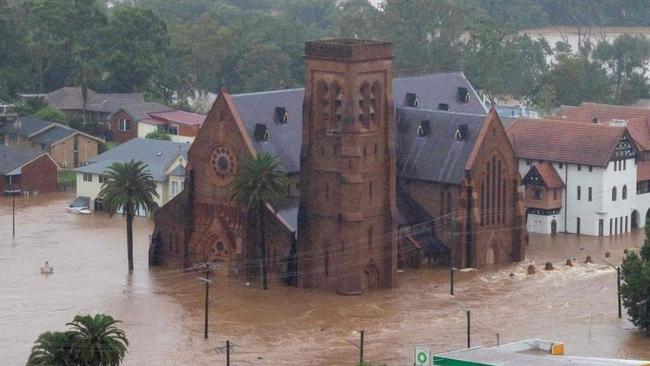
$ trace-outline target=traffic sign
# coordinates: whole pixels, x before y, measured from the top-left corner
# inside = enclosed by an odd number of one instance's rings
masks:
[[[428,366],[429,364],[430,352],[428,348],[422,347],[415,347],[414,358],[414,364],[417,366]]]

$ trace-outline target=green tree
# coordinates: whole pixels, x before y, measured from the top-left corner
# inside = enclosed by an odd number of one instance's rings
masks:
[[[592,54],[593,58],[605,64],[611,72],[615,82],[615,87],[614,100],[620,103],[627,103],[632,102],[639,97],[647,97],[648,92],[646,82],[647,63],[650,61],[650,43],[645,36],[639,35],[634,36],[627,34],[623,34],[615,39],[612,43],[606,42],[600,42]],[[640,91],[642,95],[635,95],[631,93],[635,91]]]
[[[145,138],[150,139],[166,141],[171,141],[171,136],[166,132],[160,129],[156,129],[156,130],[149,133],[145,136]]]
[[[468,78],[475,86],[479,88],[494,102],[494,98],[499,95],[511,95],[519,98],[532,96],[547,71],[547,57],[552,54],[551,48],[544,39],[533,39],[527,35],[513,35],[506,29],[492,23],[484,22],[478,24],[473,27],[464,49],[464,69]]]
[[[555,91],[555,104],[572,105],[577,105],[584,101],[610,103],[612,100],[613,85],[606,72],[599,63],[591,61],[583,56],[560,55],[557,62],[544,79],[542,83],[545,84],[550,83]]]
[[[110,51],[104,54],[104,66],[108,75],[106,83],[108,88],[113,91],[122,92],[144,91],[150,86],[150,82],[158,70],[164,69],[165,59],[170,53],[170,39],[167,32],[167,26],[163,19],[156,15],[152,10],[133,6],[120,6],[115,11],[105,31],[105,43]]]
[[[147,214],[155,211],[158,207],[154,199],[160,197],[156,190],[156,184],[150,173],[147,165],[139,161],[130,160],[130,162],[122,163],[115,163],[106,170],[105,179],[98,196],[102,201],[106,211],[112,216],[119,211],[126,217],[128,268],[130,273],[133,271],[133,218],[138,210],[144,210]]]
[[[72,349],[74,342],[74,338],[71,332],[48,332],[40,334],[32,348],[27,362],[27,366],[76,366],[78,363],[73,354]]]
[[[65,114],[59,110],[48,106],[44,106],[36,111],[33,115],[38,118],[43,120],[55,122],[64,123],[66,119]]]
[[[94,317],[89,315],[81,315],[75,316],[74,320],[66,325],[71,327],[70,333],[73,340],[72,353],[81,365],[96,366],[119,366],[127,352],[128,342],[124,331],[116,326],[121,322],[106,314],[96,314]]]
[[[240,165],[239,171],[232,184],[232,199],[248,208],[249,212],[256,217],[255,231],[257,235],[257,242],[261,257],[262,288],[267,289],[267,250],[265,238],[264,221],[265,205],[273,206],[287,196],[289,185],[289,180],[286,175],[280,168],[280,163],[275,157],[267,153],[261,153],[256,156],[247,156]]]
[[[621,272],[623,283],[621,287],[621,293],[624,305],[633,324],[650,336],[650,222],[647,222],[645,228],[646,238],[639,254],[633,251],[628,254],[624,259],[621,268]]]

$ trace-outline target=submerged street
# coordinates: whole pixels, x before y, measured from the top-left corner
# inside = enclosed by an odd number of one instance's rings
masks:
[[[140,217],[135,220],[135,270],[131,277],[127,274],[124,218],[101,214],[77,215],[66,213],[64,209],[73,198],[69,193],[18,198],[16,240],[11,240],[11,199],[0,197],[0,357],[3,365],[24,365],[36,336],[47,330],[61,330],[75,315],[83,313],[106,313],[122,321],[130,343],[125,365],[206,365],[225,364],[225,354],[219,350],[228,338],[235,346],[231,359],[232,365],[310,365],[315,364],[354,365],[358,358],[358,330],[365,330],[365,360],[390,365],[412,365],[413,346],[428,346],[434,353],[464,348],[466,344],[465,309],[472,312],[472,345],[495,345],[498,337],[501,344],[528,338],[545,338],[565,343],[567,354],[609,357],[650,359],[650,338],[643,337],[629,321],[617,318],[616,271],[599,259],[610,251],[612,264],[619,264],[625,248],[639,247],[645,235],[640,228],[629,234],[608,238],[569,235],[547,236],[531,234],[525,262],[457,274],[456,297],[449,296],[449,272],[443,268],[406,269],[398,276],[399,287],[393,290],[376,290],[362,296],[344,297],[329,293],[285,287],[272,280],[269,291],[262,291],[255,282],[249,288],[241,281],[217,275],[211,291],[209,340],[203,340],[203,315],[204,287],[200,272],[188,272],[172,268],[148,269],[147,264],[148,239],[154,223]],[[42,275],[39,269],[46,260],[54,267],[54,274]],[[530,263],[536,264],[537,274],[530,276],[525,271]],[[543,271],[545,261],[553,261],[555,271]],[[564,266],[566,259],[576,257],[574,267]],[[593,258],[594,264],[584,264],[587,254]]]

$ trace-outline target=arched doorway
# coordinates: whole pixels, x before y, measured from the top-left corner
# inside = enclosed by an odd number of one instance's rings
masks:
[[[366,268],[362,275],[362,286],[363,290],[377,288],[378,286],[378,273],[376,268],[371,262]]]
[[[637,210],[633,210],[632,214],[631,215],[631,227],[632,229],[640,227],[639,226],[639,214]]]
[[[557,223],[555,219],[553,219],[551,223],[551,233],[552,235],[556,235],[557,233]]]

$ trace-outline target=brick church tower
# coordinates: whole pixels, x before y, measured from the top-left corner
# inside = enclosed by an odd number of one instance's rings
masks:
[[[343,294],[360,294],[367,288],[381,287],[388,288],[396,286],[397,250],[397,233],[395,124],[392,91],[392,44],[388,42],[350,39],[310,41],[306,45],[305,68],[305,97],[303,107],[303,134],[302,138],[298,243],[298,263],[299,283],[305,287],[331,289]]]

